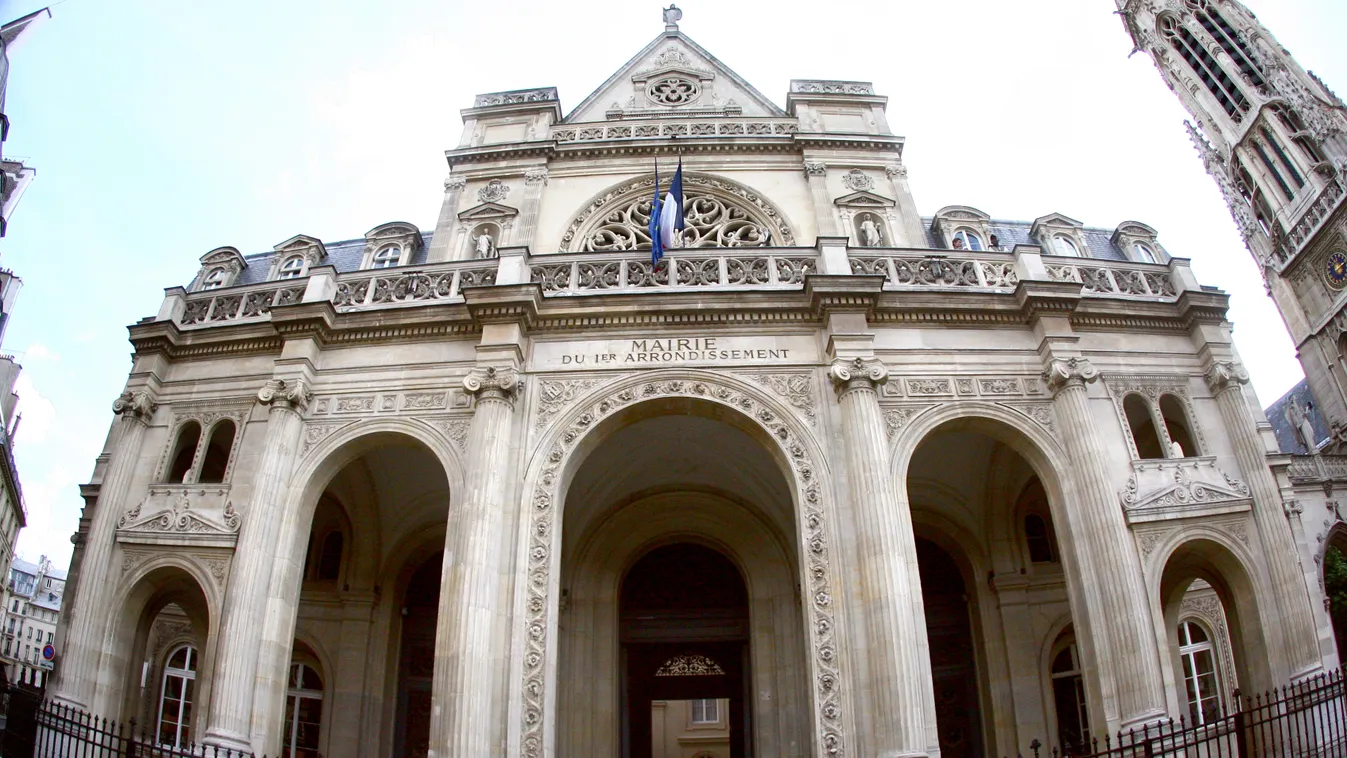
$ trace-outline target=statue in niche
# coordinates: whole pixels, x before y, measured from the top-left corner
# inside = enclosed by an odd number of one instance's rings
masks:
[[[874,216],[870,214],[864,214],[861,218],[859,225],[859,235],[861,245],[867,247],[878,247],[883,244],[882,234]]]
[[[494,257],[496,253],[496,244],[489,231],[484,230],[474,238],[474,258],[481,259]]]
[[[1317,451],[1316,437],[1309,414],[1313,407],[1312,402],[1302,407],[1297,399],[1293,395],[1285,410],[1285,416],[1299,440],[1309,453],[1313,454]]]

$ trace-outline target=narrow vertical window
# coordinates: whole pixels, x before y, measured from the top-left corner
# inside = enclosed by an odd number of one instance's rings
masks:
[[[339,578],[340,569],[344,544],[344,538],[342,532],[338,530],[334,530],[325,537],[321,546],[316,579],[321,580],[335,580]]]
[[[323,694],[323,683],[315,668],[302,664],[292,664],[288,681],[282,758],[320,758],[319,749]]]
[[[181,483],[185,482],[193,464],[201,433],[201,426],[195,421],[189,421],[180,428],[170,461],[170,466],[165,481],[169,483]]]
[[[1266,87],[1266,83],[1259,68],[1254,61],[1252,53],[1243,39],[1215,9],[1209,8],[1195,13],[1195,17],[1203,28],[1230,56],[1246,80],[1255,87],[1261,89]]]
[[[1260,132],[1277,157],[1281,164],[1298,188],[1303,188],[1305,181],[1273,133],[1266,127],[1260,127]]]
[[[1294,193],[1283,177],[1277,166],[1273,162],[1269,156],[1263,143],[1259,139],[1255,139],[1250,142],[1264,166],[1272,177],[1286,199],[1290,199],[1294,197]]]
[[[1217,675],[1215,668],[1212,642],[1204,629],[1196,622],[1188,621],[1180,624],[1178,630],[1179,646],[1191,723],[1195,725],[1208,723],[1221,717],[1221,708]]]
[[[1138,456],[1143,459],[1157,459],[1167,457],[1163,448],[1146,400],[1139,394],[1129,394],[1124,398],[1123,407],[1132,435]]]
[[[166,665],[162,683],[157,733],[159,744],[175,748],[186,746],[191,743],[191,724],[193,712],[193,700],[197,663],[196,648],[184,645],[173,652]]]
[[[1160,19],[1160,29],[1175,49],[1202,81],[1205,86],[1231,118],[1239,120],[1249,108],[1249,103],[1243,93],[1224,71],[1206,48],[1173,16],[1166,15]]]
[[[1160,398],[1159,406],[1171,443],[1170,458],[1193,457],[1201,455],[1194,442],[1193,436],[1189,428],[1188,418],[1182,402],[1172,395],[1166,394]]]
[[[1046,521],[1043,517],[1037,514],[1030,514],[1025,517],[1024,527],[1031,563],[1050,563],[1056,561],[1053,546],[1053,540]]]
[[[1070,642],[1054,656],[1050,671],[1058,729],[1058,739],[1062,754],[1068,755],[1081,753],[1085,745],[1085,735],[1089,724],[1082,672],[1075,642]]]
[[[212,430],[202,463],[198,480],[203,483],[219,483],[224,481],[236,433],[235,423],[229,420],[222,420]]]

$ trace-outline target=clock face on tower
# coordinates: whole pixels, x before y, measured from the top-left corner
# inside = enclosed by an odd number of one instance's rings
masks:
[[[1327,256],[1325,275],[1329,285],[1336,289],[1340,289],[1347,285],[1347,252],[1339,251],[1334,251]]]

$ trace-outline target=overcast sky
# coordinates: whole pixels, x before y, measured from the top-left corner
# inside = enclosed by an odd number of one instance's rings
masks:
[[[18,544],[21,556],[67,564],[80,507],[77,485],[88,480],[130,365],[125,326],[158,310],[164,287],[188,283],[203,252],[224,244],[259,253],[300,232],[331,241],[355,238],[377,224],[398,219],[433,229],[446,171],[442,150],[458,144],[460,117],[475,93],[554,85],[569,110],[662,30],[660,3],[627,0],[478,2],[443,0],[374,3],[325,0],[228,3],[64,0],[12,59],[6,110],[13,123],[5,154],[26,157],[38,171],[0,244],[0,263],[26,282],[4,341],[25,367],[19,386],[23,419],[15,447],[30,518]],[[1106,229],[1131,218],[1153,225],[1170,254],[1191,258],[1200,281],[1231,292],[1237,341],[1265,406],[1302,378],[1290,343],[1213,183],[1205,174],[1181,126],[1185,114],[1146,56],[1128,57],[1132,46],[1109,0],[1003,0],[764,2],[685,0],[682,30],[782,106],[790,78],[868,79],[888,100],[889,123],[908,140],[905,155],[918,208],[925,215],[951,203],[975,206],[1000,219],[1030,219],[1055,211]],[[1341,0],[1250,0],[1249,5],[1300,61],[1342,92],[1347,89],[1347,57],[1341,48],[1347,5]],[[42,2],[0,2],[0,19],[16,19]]]

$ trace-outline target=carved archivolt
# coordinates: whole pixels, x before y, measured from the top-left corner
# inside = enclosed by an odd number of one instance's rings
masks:
[[[831,558],[833,546],[823,487],[819,480],[820,465],[785,417],[732,385],[704,375],[698,378],[647,381],[610,390],[582,401],[547,451],[542,468],[535,480],[529,517],[522,682],[522,747],[526,758],[542,758],[544,751],[544,698],[548,668],[549,610],[558,600],[550,595],[556,559],[560,552],[557,507],[563,500],[563,470],[583,437],[604,419],[623,407],[654,398],[679,397],[702,399],[735,409],[755,422],[781,446],[793,474],[798,501],[797,518],[805,579],[802,591],[807,609],[815,724],[813,731],[820,742],[811,753],[839,758],[845,754],[842,724],[842,684],[833,605],[835,580]]]
[[[691,248],[722,247],[795,246],[794,237],[780,212],[757,193],[728,180],[709,176],[684,174],[686,228],[682,246]],[[561,249],[572,252],[590,252],[648,250],[651,246],[648,229],[654,189],[654,175],[623,184],[603,194],[577,215],[562,238]]]

